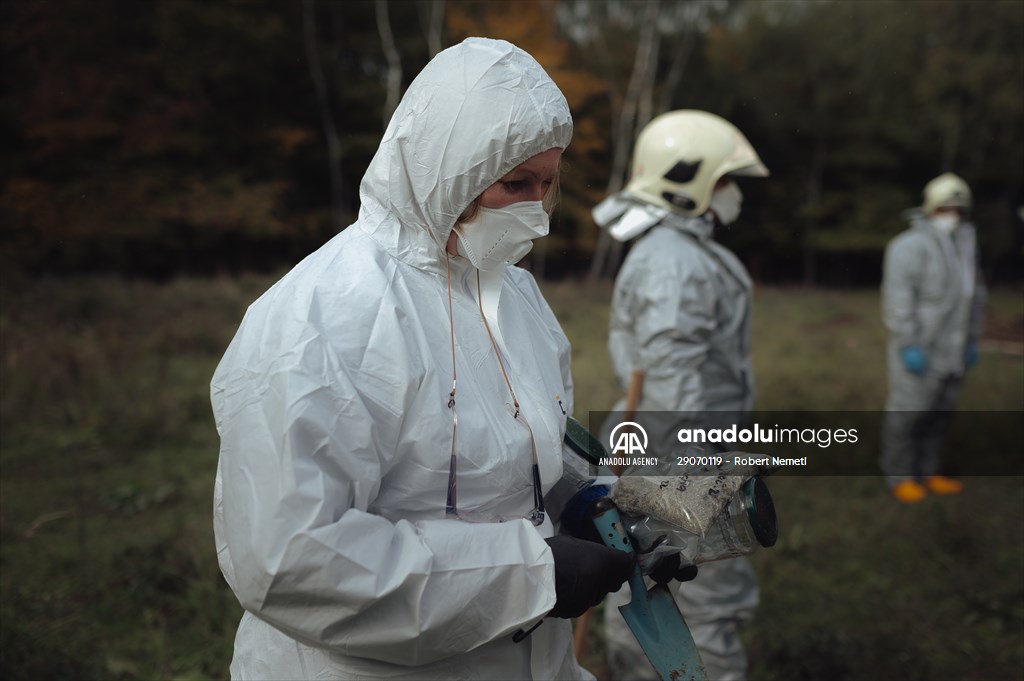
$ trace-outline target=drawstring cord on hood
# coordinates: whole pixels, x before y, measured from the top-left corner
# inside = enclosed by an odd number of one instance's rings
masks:
[[[455,354],[453,314],[451,287],[450,264],[450,255],[445,249],[446,259],[447,288],[449,308],[449,316],[450,336],[452,355],[453,383],[451,391],[449,395],[448,406],[450,409],[454,408],[457,378]]]

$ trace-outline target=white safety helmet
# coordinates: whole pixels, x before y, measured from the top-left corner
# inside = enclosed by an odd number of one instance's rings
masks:
[[[633,157],[632,174],[626,192],[651,204],[692,216],[702,215],[708,210],[716,183],[727,174],[762,177],[768,176],[769,172],[743,134],[733,125],[717,115],[697,110],[677,110],[660,115],[645,126],[638,137]]]
[[[931,214],[937,209],[943,207],[954,207],[966,210],[971,208],[972,202],[971,190],[963,179],[952,173],[945,173],[930,181],[924,188],[922,209],[925,214]]]

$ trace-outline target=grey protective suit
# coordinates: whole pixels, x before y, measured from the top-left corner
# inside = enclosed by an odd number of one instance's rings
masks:
[[[905,479],[921,478],[939,473],[942,442],[950,412],[954,409],[965,369],[965,357],[969,344],[977,342],[982,329],[985,289],[978,276],[975,228],[970,224],[961,224],[950,236],[933,227],[928,217],[915,212],[911,217],[911,227],[893,239],[886,249],[882,289],[883,317],[890,334],[887,352],[888,366],[888,395],[883,433],[881,466],[891,485]],[[902,349],[912,345],[922,348],[929,363],[923,376],[906,370],[900,355]]]
[[[662,442],[680,427],[716,427],[742,419],[753,406],[753,378],[750,356],[750,313],[752,286],[748,273],[735,255],[712,239],[713,223],[710,214],[692,219],[670,212],[634,243],[617,277],[611,310],[609,347],[614,369],[621,384],[626,387],[634,368],[646,372],[639,412],[673,411],[672,422],[650,434],[653,442]],[[694,582],[673,583],[673,590],[711,679],[740,679],[746,676],[747,660],[738,632],[739,624],[751,618],[759,599],[756,577],[746,557],[702,564]],[[616,608],[630,600],[628,585],[605,600],[605,623],[610,667],[615,679],[657,678]]]

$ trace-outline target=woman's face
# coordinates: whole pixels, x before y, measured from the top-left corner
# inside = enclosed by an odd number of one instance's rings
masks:
[[[534,156],[520,164],[484,191],[480,196],[480,205],[487,208],[496,209],[503,208],[514,203],[529,201],[541,201],[557,177],[562,152],[561,148],[553,148]]]

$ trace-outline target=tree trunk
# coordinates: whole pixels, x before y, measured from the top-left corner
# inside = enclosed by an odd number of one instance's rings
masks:
[[[638,111],[642,99],[646,100],[650,98],[657,66],[657,55],[659,36],[657,25],[659,6],[658,0],[653,0],[646,5],[646,16],[639,33],[633,68],[624,98],[618,113],[613,140],[613,160],[606,194],[611,195],[621,190],[625,183],[630,154],[637,131]],[[621,243],[614,246],[607,230],[601,229],[587,280],[593,285],[605,274],[613,252],[616,258],[621,251]]]
[[[443,48],[442,34],[444,22],[445,8],[445,0],[424,0],[418,4],[421,21],[423,25],[430,59],[437,55]]]
[[[315,13],[315,0],[303,0],[303,11],[304,40],[307,60],[314,85],[319,112],[328,150],[329,174],[332,220],[337,231],[343,230],[344,189],[342,167],[342,148],[335,124],[326,80],[319,52],[317,27]]]
[[[953,171],[956,167],[960,136],[960,114],[961,106],[958,96],[957,101],[950,106],[944,118],[946,123],[945,128],[942,149],[942,166],[943,171]]]
[[[382,114],[383,128],[386,129],[393,113],[398,104],[401,93],[402,69],[400,55],[393,36],[388,15],[387,0],[376,0],[375,5],[377,25],[385,58],[387,62],[387,77],[386,98]]]
[[[696,31],[686,28],[682,33],[679,43],[674,46],[673,58],[668,72],[663,82],[661,94],[657,111],[658,114],[668,111],[673,107],[673,101],[675,93],[695,44]]]
[[[803,266],[803,278],[805,286],[813,286],[816,282],[816,256],[814,242],[814,235],[816,230],[821,198],[824,166],[827,154],[827,146],[825,141],[819,137],[816,141],[808,176],[807,200],[804,207],[804,232],[802,236]]]

